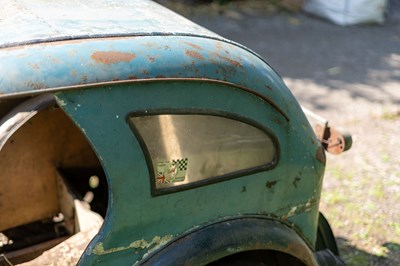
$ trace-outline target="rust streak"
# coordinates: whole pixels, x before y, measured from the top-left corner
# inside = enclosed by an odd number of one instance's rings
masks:
[[[198,45],[187,42],[182,42],[198,50],[202,50],[202,47]]]
[[[199,60],[203,60],[203,58],[201,54],[195,51],[191,50],[188,50],[184,53],[187,55],[191,57],[195,58]]]
[[[230,64],[235,67],[243,67],[241,63],[237,61],[232,59],[225,56],[219,55],[221,54],[216,54],[218,57],[224,60]]]
[[[115,51],[106,51],[104,52],[96,52],[92,54],[91,58],[98,63],[109,64],[113,64],[121,62],[129,62],[135,58],[136,56],[135,54]]]

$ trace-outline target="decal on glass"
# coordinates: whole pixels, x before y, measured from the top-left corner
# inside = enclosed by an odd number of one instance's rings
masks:
[[[158,162],[157,166],[157,170],[156,183],[159,184],[166,184],[178,182],[181,182],[185,180],[187,168],[188,166],[188,158],[182,158],[184,159],[179,159],[173,160],[170,162],[168,161]]]

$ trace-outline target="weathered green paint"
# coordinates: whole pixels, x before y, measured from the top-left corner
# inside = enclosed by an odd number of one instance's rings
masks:
[[[171,240],[174,237],[171,235],[167,235],[162,237],[158,236],[154,237],[151,242],[147,242],[147,241],[143,239],[137,240],[125,247],[117,247],[106,250],[104,248],[103,243],[100,242],[96,244],[94,248],[93,249],[93,253],[96,255],[103,255],[112,253],[120,251],[129,250],[127,249],[138,250],[144,249],[148,250],[151,246],[153,248],[157,248],[161,246],[165,243]]]
[[[177,239],[169,245],[149,255],[142,260],[142,265],[161,265],[165,266],[184,265],[206,265],[210,262],[216,261],[222,258],[241,252],[269,249],[286,253],[296,257],[306,265],[317,265],[312,252],[299,235],[291,228],[280,222],[263,217],[259,216],[231,217],[221,221],[198,228],[188,233]]]
[[[90,265],[107,264],[117,259],[122,263],[132,263],[138,260],[148,252],[147,248],[120,249],[120,247],[128,247],[140,239],[150,243],[155,236],[172,235],[176,237],[188,230],[229,216],[261,214],[273,218],[280,219],[296,228],[310,246],[314,245],[315,239],[319,199],[324,166],[315,157],[319,144],[293,98],[287,99],[292,108],[289,112],[290,121],[286,120],[275,108],[261,98],[243,90],[218,83],[193,81],[143,82],[129,84],[108,85],[96,88],[64,91],[56,94],[58,103],[83,131],[91,142],[100,159],[108,178],[110,190],[109,210],[102,230],[90,245],[81,262]],[[176,110],[203,110],[230,113],[252,120],[266,128],[276,137],[279,144],[280,158],[277,167],[271,170],[250,175],[194,189],[155,197],[151,196],[148,170],[145,158],[138,141],[126,121],[127,114],[136,111],[148,112],[171,109]],[[273,88],[277,91],[286,89],[282,83],[278,83]],[[116,252],[97,252],[101,243],[102,250]]]

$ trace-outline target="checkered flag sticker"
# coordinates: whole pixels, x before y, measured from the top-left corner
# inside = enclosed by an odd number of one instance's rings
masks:
[[[188,158],[185,158],[181,159],[175,159],[171,161],[160,161],[157,163],[157,167],[156,184],[164,184],[180,182],[184,181],[186,177],[186,175],[188,164]]]
[[[181,171],[186,171],[187,169],[188,162],[188,158],[186,158],[182,159],[172,160],[172,165],[177,166],[180,172]]]

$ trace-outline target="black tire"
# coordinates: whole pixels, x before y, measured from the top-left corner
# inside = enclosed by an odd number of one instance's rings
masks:
[[[331,228],[327,220],[323,215],[322,213],[319,213],[319,218],[317,231],[316,250],[317,251],[328,249],[334,254],[334,255],[339,256],[339,252],[337,244]]]

